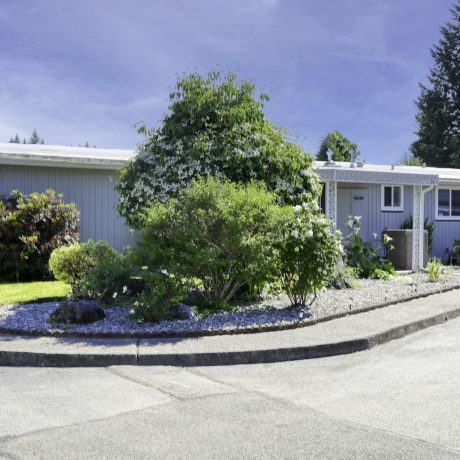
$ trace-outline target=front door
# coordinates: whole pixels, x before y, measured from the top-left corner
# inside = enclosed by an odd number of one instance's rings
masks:
[[[350,217],[361,216],[361,236],[365,241],[369,241],[370,237],[368,234],[368,217],[369,213],[368,204],[368,190],[364,189],[338,188],[337,193],[337,228],[341,230],[344,237],[349,236],[349,230],[347,226]]]

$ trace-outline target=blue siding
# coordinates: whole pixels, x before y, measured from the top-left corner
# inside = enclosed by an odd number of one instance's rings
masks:
[[[425,215],[431,220],[435,220],[434,241],[432,255],[440,258],[445,262],[447,262],[448,256],[448,252],[452,249],[454,241],[460,238],[460,220],[452,221],[440,220],[436,220],[435,207],[435,201],[436,197],[435,190],[427,193],[425,199]]]
[[[18,189],[26,193],[41,192],[52,189],[59,193],[63,193],[65,202],[75,202],[80,212],[80,238],[82,242],[89,239],[98,240],[106,240],[115,248],[119,250],[135,241],[128,228],[116,210],[117,198],[113,181],[116,176],[116,171],[83,169],[0,165],[0,194],[8,194],[14,189]]]
[[[404,201],[403,212],[393,212],[381,211],[381,184],[338,183],[338,194],[343,189],[347,188],[352,189],[368,189],[368,210],[367,215],[362,216],[362,234],[365,239],[372,240],[372,233],[376,233],[380,236],[385,229],[399,229],[404,220],[412,215],[413,207],[413,186],[404,186]],[[440,257],[446,263],[448,256],[448,252],[453,246],[454,240],[460,239],[460,220],[454,221],[436,220],[435,209],[435,189],[425,194],[425,217],[435,221],[434,239],[433,246],[430,256]]]

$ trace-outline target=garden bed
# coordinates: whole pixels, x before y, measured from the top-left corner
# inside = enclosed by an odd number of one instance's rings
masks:
[[[430,282],[426,273],[402,275],[390,280],[359,280],[354,288],[341,290],[329,289],[320,293],[312,306],[307,310],[291,307],[286,296],[268,296],[259,301],[239,305],[237,311],[233,313],[224,312],[193,320],[178,320],[139,324],[129,319],[129,308],[117,306],[106,308],[106,319],[87,325],[57,325],[48,323],[49,316],[58,306],[58,302],[36,303],[6,306],[0,306],[0,332],[5,333],[53,335],[118,337],[177,337],[257,332],[286,329],[307,326],[322,321],[386,306],[391,304],[453,289],[460,288],[460,269],[451,269],[449,276],[437,282]]]

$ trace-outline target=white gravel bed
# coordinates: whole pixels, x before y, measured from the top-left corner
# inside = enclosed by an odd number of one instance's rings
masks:
[[[399,302],[417,296],[427,295],[454,288],[460,288],[460,268],[449,269],[449,275],[438,282],[430,282],[426,273],[401,275],[390,280],[359,280],[354,288],[341,290],[329,289],[319,293],[313,305],[306,311],[291,307],[286,296],[268,296],[260,301],[239,306],[237,312],[233,313],[224,312],[193,320],[178,320],[139,324],[129,319],[129,307],[113,307],[105,309],[106,319],[87,325],[57,325],[48,323],[49,316],[58,306],[58,302],[4,306],[0,306],[0,332],[12,331],[30,333],[85,335],[132,336],[136,337],[160,335],[192,335],[245,332],[270,329],[295,327],[341,315]]]

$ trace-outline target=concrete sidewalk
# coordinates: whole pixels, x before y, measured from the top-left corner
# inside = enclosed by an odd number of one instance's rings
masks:
[[[93,339],[53,337],[32,337],[0,335],[0,366],[82,366],[139,365],[162,365],[195,366],[260,363],[316,358],[362,351],[460,316],[460,290],[455,290],[355,315],[345,317],[297,329],[249,334],[213,336],[192,338],[150,339]]]

